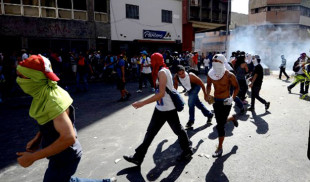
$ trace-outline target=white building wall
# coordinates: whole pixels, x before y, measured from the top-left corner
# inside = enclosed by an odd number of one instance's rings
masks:
[[[136,39],[143,40],[143,30],[166,31],[170,33],[172,41],[179,40],[182,42],[182,0],[111,0],[110,6],[111,20],[111,41],[132,41]],[[139,19],[130,19],[126,18],[126,4],[136,5],[139,6]],[[172,11],[172,23],[162,23],[161,19],[162,17],[161,9]],[[156,41],[155,39],[152,40]]]

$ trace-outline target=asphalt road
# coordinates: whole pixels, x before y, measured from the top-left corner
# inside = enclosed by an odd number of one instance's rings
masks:
[[[222,157],[215,159],[211,157],[217,145],[217,134],[215,120],[214,118],[211,125],[206,125],[206,118],[196,108],[196,121],[194,125],[194,130],[187,132],[195,150],[192,160],[188,162],[177,162],[176,158],[181,152],[177,138],[166,123],[155,138],[140,168],[123,160],[122,156],[126,154],[133,154],[134,150],[142,141],[154,109],[154,103],[136,110],[130,105],[135,101],[148,97],[153,93],[146,88],[141,95],[135,92],[138,87],[138,83],[129,83],[126,88],[133,93],[131,99],[125,102],[116,102],[119,98],[119,93],[114,85],[109,85],[101,83],[90,84],[90,91],[86,93],[72,93],[76,110],[78,135],[84,151],[82,159],[76,173],[78,177],[99,179],[115,176],[120,182],[159,181],[199,182],[203,181],[230,182],[282,182],[286,181],[295,182],[310,182],[310,162],[307,158],[307,150],[310,114],[309,109],[309,101],[299,100],[299,84],[292,91],[289,95],[286,88],[291,82],[278,80],[275,75],[265,76],[260,96],[271,102],[269,112],[265,112],[264,105],[256,101],[256,112],[248,112],[240,118],[239,127],[235,129],[231,122],[226,125],[226,137],[224,143],[224,152]],[[34,121],[28,116],[28,111],[31,100],[29,97],[11,99],[9,103],[0,106],[0,182],[14,182],[19,181],[34,182],[41,181],[48,161],[44,159],[36,162],[28,168],[22,168],[16,162],[15,152],[24,150],[26,144],[37,131]],[[185,125],[188,119],[188,106],[179,115],[182,124]],[[205,104],[209,110],[213,110],[211,105]],[[231,114],[239,110],[232,109]],[[187,96],[184,97],[187,102]]]

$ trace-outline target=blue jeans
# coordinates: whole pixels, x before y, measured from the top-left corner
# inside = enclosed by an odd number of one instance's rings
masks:
[[[78,158],[72,161],[63,161],[55,160],[51,159],[49,162],[48,167],[45,173],[44,177],[43,182],[108,182],[111,180],[107,179],[89,179],[73,177],[71,176],[75,173],[81,158]]]
[[[193,86],[189,92],[188,93],[188,97],[189,115],[189,120],[190,122],[194,122],[195,120],[195,106],[199,109],[200,109],[204,116],[208,117],[212,116],[212,114],[203,104],[199,99],[198,94],[200,90],[201,89],[199,85],[193,85]]]

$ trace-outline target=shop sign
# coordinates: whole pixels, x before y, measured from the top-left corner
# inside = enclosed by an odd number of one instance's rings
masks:
[[[147,30],[143,30],[143,38],[146,39],[159,39],[170,40],[171,38],[171,34],[169,32],[165,31],[159,31]]]

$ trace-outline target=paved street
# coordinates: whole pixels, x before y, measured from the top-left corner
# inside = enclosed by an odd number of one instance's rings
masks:
[[[133,154],[135,149],[142,141],[151,117],[155,104],[151,104],[136,110],[131,105],[134,101],[142,99],[151,95],[151,91],[144,89],[142,94],[137,94],[138,83],[128,83],[127,88],[133,94],[129,101],[120,103],[116,102],[120,95],[115,86],[101,83],[94,83],[90,85],[90,91],[86,93],[76,93],[72,94],[76,111],[78,135],[84,151],[83,156],[75,176],[86,178],[105,178],[114,176],[121,182],[159,181],[200,182],[204,181],[229,182],[282,182],[286,181],[295,182],[310,182],[310,162],[307,158],[307,150],[310,114],[309,110],[310,102],[299,99],[299,84],[292,91],[289,95],[286,88],[291,82],[278,80],[276,76],[265,76],[261,96],[271,103],[269,112],[265,112],[264,106],[256,100],[256,113],[248,112],[240,119],[238,128],[234,128],[232,123],[227,123],[223,157],[216,159],[211,157],[217,145],[216,123],[214,117],[211,126],[205,125],[206,119],[200,111],[196,109],[196,121],[194,125],[194,130],[187,132],[196,150],[192,160],[187,163],[176,161],[176,157],[181,153],[177,138],[166,123],[159,132],[149,149],[141,168],[136,167],[132,164],[123,160],[122,156],[126,154]],[[31,100],[29,97],[11,99],[9,103],[0,106],[0,182],[14,182],[18,181],[37,182],[42,180],[47,163],[46,159],[36,162],[30,167],[25,169],[19,166],[16,162],[15,152],[24,150],[27,142],[37,131],[33,121],[28,115],[28,111]],[[188,106],[179,115],[182,124],[185,125],[188,119]],[[208,109],[212,109],[211,105],[206,104]],[[235,112],[233,108],[231,114]],[[187,96],[184,97],[187,102]]]

